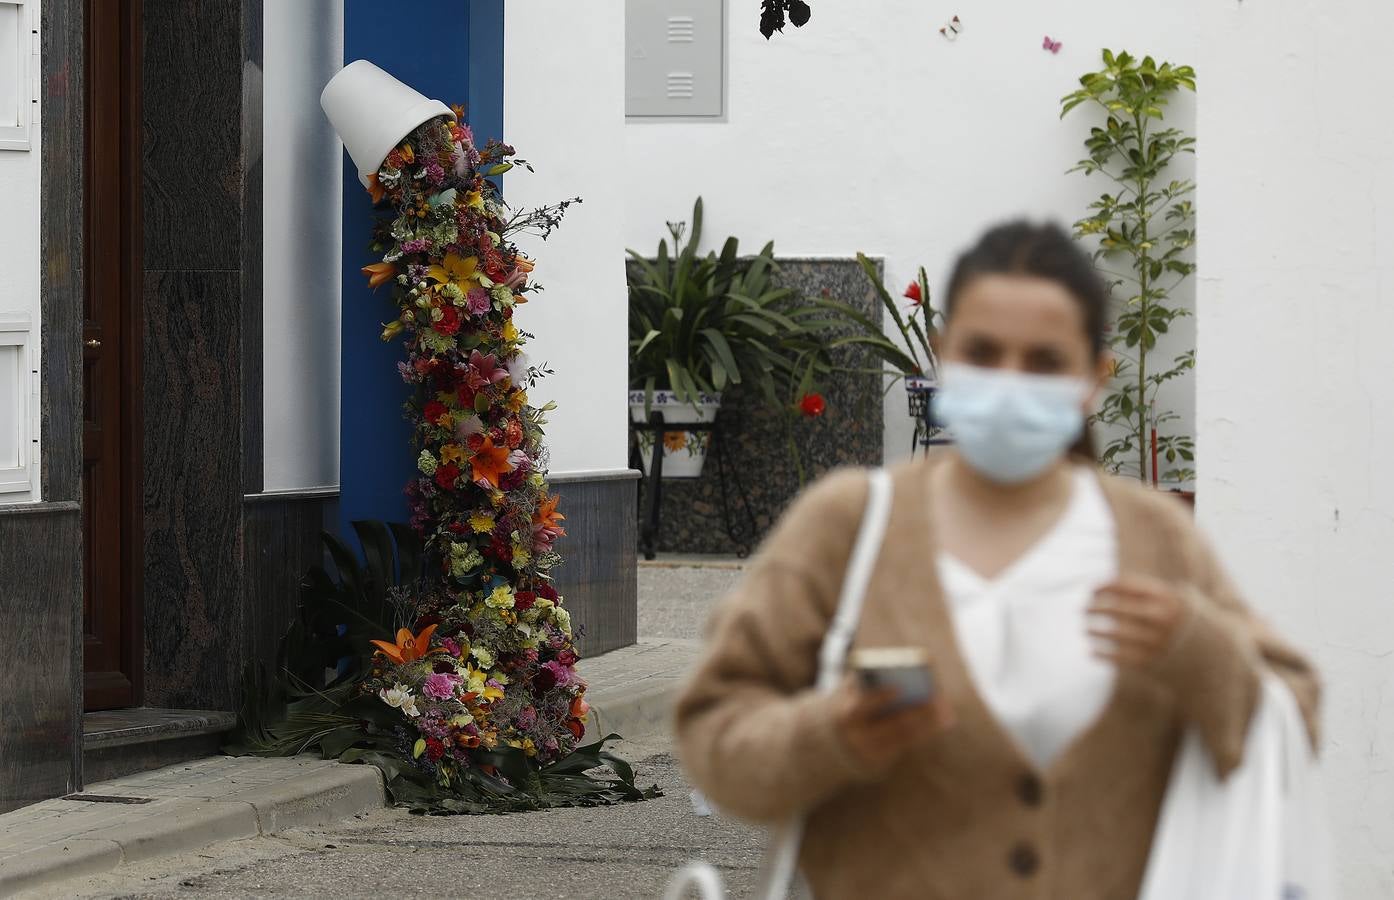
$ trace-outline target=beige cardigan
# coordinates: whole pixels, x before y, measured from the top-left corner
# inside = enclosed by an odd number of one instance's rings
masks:
[[[761,548],[738,589],[722,603],[711,627],[709,648],[678,701],[676,725],[681,759],[692,781],[722,810],[750,820],[773,823],[808,814],[800,864],[817,898],[943,898],[947,900],[1133,900],[1138,893],[1169,772],[1184,726],[1196,726],[1223,774],[1241,762],[1246,728],[1259,696],[1261,666],[1267,665],[1290,684],[1311,727],[1318,699],[1318,682],[1307,660],[1276,638],[1245,608],[1180,503],[1130,482],[1105,478],[1105,490],[1117,522],[1121,571],[1161,577],[1181,588],[1189,603],[1188,619],[1167,657],[1150,673],[1119,671],[1113,695],[1100,717],[1047,770],[1039,771],[983,704],[964,665],[936,575],[927,493],[929,461],[895,466],[891,517],[854,646],[921,645],[932,654],[938,686],[956,707],[957,724],[887,772],[859,768],[839,738],[823,698],[812,692],[818,648],[838,599],[840,584],[867,493],[865,472],[842,470],[823,478],[796,501]]]

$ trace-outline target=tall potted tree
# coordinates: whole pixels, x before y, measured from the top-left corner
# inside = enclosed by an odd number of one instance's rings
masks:
[[[1104,177],[1113,186],[1090,206],[1091,213],[1074,224],[1077,238],[1098,240],[1095,255],[1119,302],[1112,342],[1117,362],[1113,384],[1096,417],[1113,435],[1102,451],[1102,462],[1114,470],[1157,482],[1184,482],[1193,478],[1194,438],[1174,427],[1179,418],[1173,410],[1158,407],[1160,386],[1194,368],[1194,348],[1159,364],[1153,353],[1159,337],[1179,318],[1191,314],[1173,298],[1179,286],[1196,271],[1190,251],[1195,241],[1194,181],[1169,177],[1169,165],[1181,155],[1194,153],[1195,139],[1164,120],[1168,103],[1180,90],[1196,90],[1195,71],[1189,67],[1103,50],[1103,68],[1080,77],[1081,88],[1062,98],[1062,118],[1081,106],[1102,114],[1102,122],[1092,127],[1084,143],[1089,155],[1069,171]],[[1163,458],[1172,468],[1160,469]]]

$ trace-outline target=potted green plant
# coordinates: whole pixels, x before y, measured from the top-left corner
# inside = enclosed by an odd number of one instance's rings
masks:
[[[690,223],[668,223],[672,247],[665,237],[652,260],[630,249],[632,264],[629,287],[630,371],[629,402],[632,420],[644,423],[655,409],[663,413],[665,423],[680,426],[664,432],[663,476],[668,477],[698,477],[709,447],[710,432],[684,429],[680,425],[712,422],[720,406],[722,392],[734,384],[758,391],[770,406],[793,411],[812,392],[816,377],[831,371],[823,323],[816,307],[798,304],[794,291],[777,285],[773,243],[767,243],[757,256],[741,258],[736,238],[726,239],[720,253],[698,254],[702,225],[702,199],[697,198]],[[647,469],[655,434],[640,431],[640,445]]]
[[[856,327],[856,333],[833,340],[830,344],[831,349],[855,343],[867,349],[885,366],[879,371],[891,376],[886,386],[887,392],[898,382],[904,383],[908,412],[916,424],[916,441],[929,429],[928,408],[937,384],[937,367],[931,344],[943,314],[933,308],[927,276],[923,266],[903,293],[909,309],[903,311],[885,287],[873,261],[859,251],[857,260],[899,335],[898,343],[889,336],[882,323],[846,302],[832,298],[822,298],[818,304]]]
[[[1184,482],[1193,479],[1194,438],[1171,427],[1179,418],[1175,412],[1158,406],[1159,388],[1195,367],[1194,348],[1159,364],[1153,354],[1158,338],[1179,318],[1191,313],[1172,298],[1178,287],[1196,271],[1191,252],[1195,239],[1194,181],[1169,177],[1168,167],[1179,155],[1194,153],[1195,138],[1164,122],[1164,111],[1177,91],[1196,89],[1194,69],[1102,50],[1103,69],[1081,76],[1081,88],[1062,98],[1062,118],[1081,105],[1102,114],[1102,122],[1092,127],[1085,143],[1089,156],[1069,171],[1105,177],[1114,186],[1090,206],[1091,213],[1074,224],[1077,238],[1099,240],[1095,257],[1120,302],[1111,340],[1116,359],[1115,379],[1095,418],[1115,434],[1102,451],[1101,462],[1116,472],[1126,472],[1154,484]],[[1162,459],[1172,467],[1162,472]]]

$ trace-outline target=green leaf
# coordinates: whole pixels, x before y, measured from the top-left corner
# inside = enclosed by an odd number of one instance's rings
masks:
[[[419,738],[413,745],[412,755],[413,759],[419,759],[425,751],[427,746],[426,740],[423,738]]]

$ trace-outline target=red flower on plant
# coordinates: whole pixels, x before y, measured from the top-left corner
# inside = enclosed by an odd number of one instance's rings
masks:
[[[905,297],[911,300],[914,305],[919,305],[923,302],[923,298],[921,288],[919,282],[915,281],[910,284],[904,293]]]
[[[516,591],[514,597],[515,597],[514,610],[518,612],[522,612],[532,608],[536,601],[536,594],[531,591]]]
[[[799,406],[800,412],[806,417],[817,417],[822,415],[826,409],[826,402],[823,396],[818,393],[805,394],[801,400]]]
[[[435,738],[427,738],[426,743],[426,756],[432,761],[438,761],[444,756],[445,750],[443,742]]]
[[[447,463],[437,467],[435,474],[435,482],[443,489],[449,490],[453,488],[456,480],[460,474],[460,468],[454,463]]]
[[[423,418],[428,422],[434,425],[438,425],[442,416],[448,415],[449,410],[445,405],[439,401],[433,400],[427,402],[423,410]]]
[[[448,336],[456,334],[462,323],[460,315],[455,306],[447,305],[442,308],[442,318],[434,324],[435,330]]]

